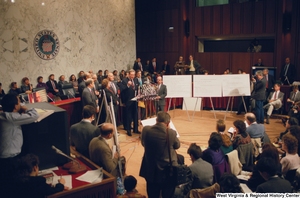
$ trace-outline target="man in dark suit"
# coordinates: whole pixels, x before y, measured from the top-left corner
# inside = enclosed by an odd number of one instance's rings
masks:
[[[254,88],[252,94],[251,93],[252,99],[256,100],[255,101],[255,111],[258,124],[259,123],[264,123],[264,117],[263,102],[265,101],[266,95],[265,97],[266,86],[266,82],[264,78],[263,79],[263,74],[261,70],[260,70],[256,72],[256,77],[257,79],[252,78],[252,80],[254,84]]]
[[[154,81],[155,83],[156,81],[156,77],[160,70],[160,69],[156,61],[156,58],[153,58],[149,65],[149,73],[151,74]]]
[[[99,136],[100,134],[100,129],[96,126],[91,123],[95,118],[96,110],[93,106],[89,105],[87,105],[83,107],[83,113],[82,111],[83,118],[80,122],[75,124],[71,126],[70,131],[70,136],[71,146],[75,146],[76,150],[85,156],[89,158],[89,145],[91,140],[95,137]]]
[[[141,138],[141,142],[144,147],[144,154],[140,170],[140,176],[145,178],[147,185],[147,193],[149,198],[160,197],[160,192],[163,198],[167,198],[172,197],[175,189],[175,186],[172,185],[170,181],[163,177],[164,175],[164,170],[169,164],[169,153],[168,149],[170,149],[170,156],[173,166],[178,164],[177,160],[177,156],[175,150],[180,147],[180,142],[176,135],[176,131],[169,128],[170,119],[170,115],[165,112],[158,112],[156,120],[156,124],[152,126],[145,126],[142,133]],[[168,129],[169,147],[167,147],[167,131]]]
[[[46,84],[48,88],[48,92],[52,93],[54,96],[59,94],[59,91],[57,81],[54,80],[54,74],[50,74],[49,77],[49,79],[46,83]]]
[[[274,76],[269,74],[269,71],[266,67],[263,71],[263,74],[266,81],[266,97],[268,97],[268,96],[273,89],[274,83],[275,85],[275,80]]]
[[[160,111],[165,111],[165,98],[167,95],[167,89],[166,85],[162,84],[163,83],[162,78],[160,75],[158,78],[157,76],[157,87],[158,85],[157,94],[157,98],[156,96],[157,104],[157,108],[156,106],[157,112]]]
[[[133,68],[137,73],[137,70],[139,70],[143,72],[143,67],[141,61],[141,59],[139,58],[137,58],[134,64]]]
[[[135,72],[132,68],[130,71],[129,69],[129,76],[128,78],[124,78],[121,85],[121,93],[122,101],[125,106],[125,112],[127,116],[126,121],[126,122],[122,124],[126,125],[124,127],[127,131],[127,135],[132,136],[131,131],[131,124],[133,120],[133,132],[136,133],[141,134],[138,130],[138,122],[137,105],[137,101],[135,100],[130,100],[132,99],[137,96],[137,95],[139,84],[138,80],[135,77]]]
[[[272,158],[268,157],[264,157],[259,160],[256,166],[261,175],[266,181],[258,186],[256,190],[257,193],[290,193],[292,192],[292,188],[290,182],[282,178],[277,175],[278,166],[276,166],[275,160]]]
[[[161,68],[161,75],[170,75],[170,65],[169,65],[167,60],[165,60],[164,63]]]
[[[267,112],[266,123],[269,124],[269,118],[272,113],[274,108],[277,109],[281,108],[284,96],[284,93],[280,91],[280,84],[276,83],[274,86],[274,91],[270,93],[267,99],[268,103],[262,108],[267,109]]]
[[[85,80],[92,78],[91,77],[90,73],[86,72],[83,74],[83,79],[78,85],[78,91],[81,97],[82,95],[83,90],[87,87],[86,86]]]
[[[190,55],[189,58],[190,62],[186,66],[188,69],[188,74],[202,74],[202,70],[200,64],[195,60],[194,60],[192,55]]]
[[[296,75],[296,69],[294,65],[290,63],[290,59],[288,56],[285,60],[285,64],[282,68],[280,75],[280,79],[283,84],[288,85],[292,84],[294,82]]]
[[[257,63],[253,66],[264,66],[263,62],[262,64],[262,59],[260,58],[258,58]]]
[[[85,87],[82,93],[81,99],[83,104],[83,106],[90,105],[97,109],[97,113],[99,111],[98,100],[98,99],[95,93],[94,86],[94,81],[92,79],[88,79],[85,81],[86,85],[86,89]]]

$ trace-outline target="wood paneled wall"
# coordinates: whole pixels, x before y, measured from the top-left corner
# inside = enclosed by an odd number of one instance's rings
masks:
[[[293,64],[300,65],[300,19],[300,1],[296,0],[262,0],[257,2],[233,3],[226,5],[202,7],[195,7],[195,0],[146,0],[140,1],[136,0],[136,24],[137,46],[137,56],[142,58],[143,62],[156,56],[158,64],[162,64],[163,60],[168,60],[170,65],[173,66],[180,55],[183,55],[187,62],[190,53],[206,68],[212,73],[222,73],[226,68],[230,68],[234,73],[240,68],[249,73],[252,65],[255,64],[258,58],[262,58],[265,66],[276,66],[278,73],[284,62],[285,57],[290,57]],[[275,48],[274,53],[262,53],[230,52],[218,53],[214,52],[210,53],[198,53],[198,42],[197,37],[228,37],[232,38],[237,37],[262,37],[265,36],[272,36],[275,40]],[[283,16],[284,11],[291,13],[292,19],[291,23],[292,25],[291,31],[286,33],[282,30]],[[190,23],[190,33],[188,37],[185,33],[184,22],[187,18]],[[172,25],[175,28],[173,33],[168,32],[168,27]],[[300,81],[300,68],[297,71]]]

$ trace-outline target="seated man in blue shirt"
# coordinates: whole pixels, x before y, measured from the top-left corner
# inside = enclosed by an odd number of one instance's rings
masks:
[[[38,117],[38,112],[34,109],[28,109],[24,106],[20,106],[20,100],[18,96],[14,94],[8,94],[3,97],[1,104],[4,111],[0,113],[0,182],[0,186],[3,187],[1,184],[9,182],[7,180],[12,178],[12,176],[14,173],[14,166],[17,156],[21,153],[21,149],[23,144],[23,136],[22,132],[21,125],[28,124],[34,122]]]

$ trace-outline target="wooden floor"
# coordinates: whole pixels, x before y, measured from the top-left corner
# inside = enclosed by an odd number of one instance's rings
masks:
[[[185,156],[185,164],[190,165],[191,161],[187,154],[187,150],[190,143],[196,143],[202,147],[202,148],[206,148],[208,144],[209,135],[215,131],[216,125],[216,120],[212,111],[206,111],[196,112],[194,118],[192,119],[193,112],[189,110],[190,120],[189,119],[186,111],[176,109],[169,112],[171,119],[175,126],[180,136],[181,147],[177,152]],[[139,172],[144,149],[140,142],[139,135],[133,133],[132,137],[127,136],[125,141],[120,142],[121,151],[121,155],[125,156],[127,160],[126,174],[135,176],[138,181],[137,190],[142,194],[147,195],[146,190],[146,184],[145,179],[139,176]],[[270,120],[270,124],[265,124],[266,132],[269,136],[271,140],[279,134],[279,133],[284,131],[285,129],[280,119],[272,118]],[[237,115],[234,113],[227,113],[225,122],[226,124],[226,130],[233,126],[233,121],[239,119],[244,120],[244,115]],[[215,112],[217,119],[224,119],[225,113],[224,111]],[[118,132],[126,134],[124,130],[121,130],[122,126]],[[142,131],[142,126],[140,126],[140,131]],[[155,145],[152,146],[155,148]]]

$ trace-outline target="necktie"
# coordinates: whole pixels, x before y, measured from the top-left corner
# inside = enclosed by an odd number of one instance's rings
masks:
[[[287,74],[288,69],[289,67],[289,65],[288,63],[285,67],[285,72],[284,76],[288,75]]]
[[[278,99],[277,98],[277,91],[275,91],[274,94],[274,100]]]
[[[52,81],[51,82],[53,89],[56,89],[55,83]]]
[[[132,88],[135,89],[135,87],[133,79],[131,80],[132,82]]]

